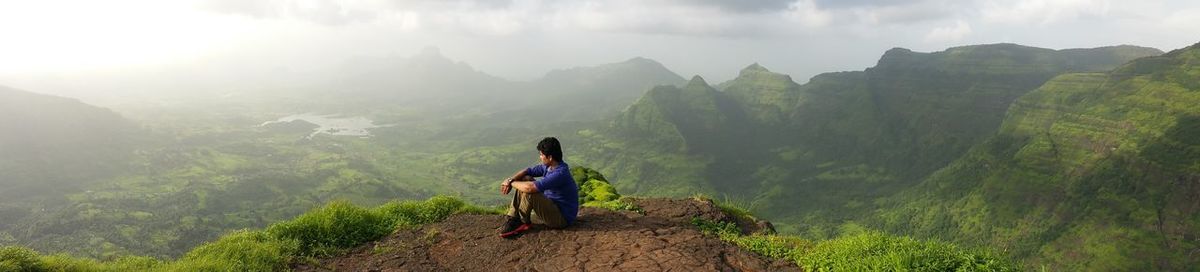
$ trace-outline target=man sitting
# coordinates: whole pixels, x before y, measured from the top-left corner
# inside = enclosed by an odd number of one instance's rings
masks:
[[[532,216],[535,215],[550,228],[565,228],[575,221],[579,206],[578,199],[578,187],[570,172],[569,165],[563,161],[563,154],[559,141],[553,137],[546,137],[538,143],[537,148],[541,163],[519,171],[511,177],[501,183],[501,192],[506,195],[514,188],[516,192],[507,213],[507,221],[502,227],[500,236],[506,239],[529,229],[534,221]],[[535,181],[534,177],[543,177]]]

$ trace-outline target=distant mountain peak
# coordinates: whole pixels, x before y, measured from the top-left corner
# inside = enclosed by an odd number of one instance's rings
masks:
[[[912,53],[913,51],[909,49],[905,48],[897,47],[895,47],[888,50],[884,53],[885,56],[895,54],[905,54]]]
[[[731,81],[722,83],[723,89],[739,82],[745,84],[756,84],[769,82],[769,84],[784,84],[782,86],[795,85],[790,76],[785,74],[773,72],[757,63],[754,63],[740,70],[738,77]]]
[[[759,64],[759,63],[755,62],[746,67],[741,70],[741,73],[754,72],[771,72],[771,71],[764,67]]]
[[[650,76],[654,75],[658,76],[671,78],[680,82],[684,81],[683,78],[668,69],[663,65],[657,61],[639,56],[624,61],[604,64],[593,66],[585,66],[552,70],[545,75],[544,78],[583,78],[606,77],[616,75],[637,75]]]
[[[705,80],[700,76],[698,75],[694,75],[689,81],[687,84],[687,87],[700,86],[707,87],[709,86]]]
[[[647,58],[639,56],[637,56],[624,61],[624,63],[640,64],[645,65],[660,65],[662,64],[652,59]]]
[[[652,59],[638,56],[619,63],[610,64],[610,66],[621,66],[638,70],[645,73],[664,73],[675,74],[672,72],[661,63]],[[678,74],[673,76],[678,77]]]

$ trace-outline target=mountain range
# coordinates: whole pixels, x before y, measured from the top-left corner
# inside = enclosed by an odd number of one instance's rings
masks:
[[[1024,101],[1040,95],[1041,90],[1074,73],[1129,74],[1150,63],[1188,63],[1160,61],[1161,50],[1130,46],[1084,49],[1054,50],[1007,44],[954,47],[941,52],[921,53],[899,48],[886,51],[876,66],[860,71],[820,74],[804,85],[756,64],[744,68],[735,79],[712,87],[697,76],[683,87],[661,86],[651,90],[602,129],[582,130],[580,140],[595,148],[583,151],[588,163],[611,174],[618,188],[638,194],[679,196],[698,192],[726,196],[777,222],[783,231],[815,238],[829,238],[860,227],[885,228],[895,233],[941,238],[981,246],[1001,245],[1019,258],[1050,267],[1091,270],[1112,264],[1079,265],[1081,259],[1102,258],[1106,253],[1079,254],[1070,250],[1040,250],[1056,244],[1055,239],[1074,239],[1059,233],[1047,237],[1047,228],[1087,228],[1091,223],[1069,220],[1043,227],[1032,223],[1051,220],[1053,213],[1035,213],[1027,209],[1047,209],[1046,205],[1028,204],[1036,189],[1005,194],[1014,200],[996,205],[1019,212],[979,223],[991,213],[990,206],[965,206],[964,191],[992,195],[994,186],[1017,186],[1013,177],[1001,173],[977,187],[966,185],[987,180],[979,176],[948,176],[955,167],[980,167],[980,161],[965,155],[992,142],[1023,109]],[[1117,245],[1159,244],[1163,246],[1114,254],[1133,267],[1181,268],[1190,263],[1181,255],[1157,254],[1180,245],[1145,240]],[[966,189],[943,196],[956,201],[939,202],[928,191],[949,186]],[[1044,169],[1078,169],[1079,165],[1057,165],[1027,161]],[[1134,261],[1136,255],[1163,256],[1156,264]],[[1176,73],[1173,79],[1188,85],[1188,73]],[[1125,202],[1132,211],[1146,209],[1140,202]],[[1037,233],[996,237],[1000,231]],[[1153,229],[1124,224],[1118,230]],[[1027,176],[1023,183],[1052,182]],[[970,223],[976,227],[953,230],[947,229]],[[1048,104],[1068,102],[1059,96]],[[1147,105],[1146,112],[1165,109]],[[1111,126],[1091,129],[1106,132]],[[1115,135],[1104,141],[1119,142]],[[1196,199],[1190,196],[1175,196],[1179,199]],[[1058,259],[1047,259],[1051,251]],[[1188,240],[1181,235],[1172,241]]]
[[[333,137],[297,140],[305,131],[277,131],[240,127],[242,120],[208,131],[152,135],[175,138],[140,147],[139,125],[108,110],[69,100],[0,87],[0,123],[9,134],[0,135],[0,167],[7,183],[28,184],[56,179],[29,173],[63,172],[78,175],[120,176],[71,185],[69,190],[97,190],[96,195],[55,191],[64,202],[59,211],[30,215],[34,207],[0,202],[0,217],[21,219],[0,227],[0,242],[30,239],[35,246],[60,250],[89,245],[142,254],[175,255],[226,230],[261,226],[338,197],[372,205],[393,197],[416,198],[451,192],[486,203],[503,201],[494,196],[494,180],[531,161],[532,140],[551,134],[564,141],[569,162],[598,168],[621,191],[631,195],[685,197],[699,194],[712,195],[773,221],[780,231],[819,241],[871,229],[997,250],[1018,260],[1028,269],[1081,270],[1180,270],[1196,266],[1200,182],[1200,109],[1198,103],[1200,45],[1165,53],[1153,48],[1126,46],[1056,50],[1009,44],[958,46],[930,54],[897,48],[884,52],[875,66],[861,71],[823,73],[802,84],[755,63],[744,68],[731,80],[713,85],[697,75],[687,80],[651,59],[639,58],[603,65],[556,70],[528,82],[497,78],[429,50],[411,58],[352,60],[303,106],[369,116],[392,126],[375,129],[373,138],[351,139]],[[171,163],[135,171],[121,167],[162,161]],[[126,233],[151,232],[155,238],[144,242]],[[129,190],[154,184],[167,192]],[[134,218],[145,222],[108,228]],[[5,189],[1,194],[32,191]],[[88,226],[73,230],[67,224]]]

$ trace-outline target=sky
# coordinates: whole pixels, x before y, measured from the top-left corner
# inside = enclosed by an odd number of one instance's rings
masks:
[[[151,0],[0,0],[0,84],[46,92],[100,92],[126,88],[156,89],[193,83],[212,88],[234,88],[249,82],[287,81],[291,77],[323,73],[355,57],[403,57],[417,54],[425,48],[436,47],[446,57],[466,63],[483,72],[512,80],[531,80],[553,69],[617,62],[639,56],[654,59],[683,76],[700,75],[715,83],[733,78],[741,68],[755,62],[777,72],[789,74],[800,83],[822,72],[860,70],[872,66],[886,49],[901,47],[923,52],[939,51],[954,46],[995,43],[1013,43],[1055,49],[1131,44],[1170,50],[1200,43],[1200,1],[1032,0],[841,0],[772,0],[750,1],[693,0],[561,0]]]

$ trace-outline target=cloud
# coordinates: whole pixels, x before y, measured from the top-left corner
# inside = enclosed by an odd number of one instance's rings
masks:
[[[396,8],[404,9],[423,8],[468,8],[491,9],[501,9],[512,6],[519,1],[511,0],[393,0],[385,2]]]
[[[988,1],[983,3],[980,9],[983,21],[993,23],[1024,24],[1039,24],[1043,25],[1072,20],[1084,17],[1103,17],[1108,14],[1111,4],[1108,0],[1019,0],[1014,3],[1010,2],[1004,2]]]
[[[870,6],[854,8],[849,10],[863,23],[874,25],[882,25],[911,24],[928,21],[934,21],[952,17],[959,10],[955,3],[943,1],[916,1],[901,5]]]
[[[960,20],[955,22],[954,26],[939,27],[932,29],[929,33],[925,35],[925,41],[931,43],[946,43],[959,41],[966,36],[971,34],[972,32],[971,26],[966,22]]]
[[[831,13],[820,9],[814,1],[798,1],[791,4],[785,12],[784,17],[788,19],[789,21],[798,23],[803,26],[811,28],[828,26],[832,22],[834,15]]]
[[[1167,28],[1182,31],[1178,33],[1197,33],[1200,29],[1200,8],[1195,8],[1193,9],[1187,9],[1177,10],[1162,18],[1162,25]]]
[[[833,15],[818,8],[812,0],[775,0],[753,1],[705,0],[513,0],[505,1],[459,0],[442,1],[432,0],[272,0],[200,0],[202,9],[212,12],[264,19],[293,20],[335,26],[362,23],[395,23],[402,20],[406,26],[419,26],[420,30],[487,35],[508,35],[526,32],[549,31],[586,31],[677,35],[741,37],[773,35],[780,33],[795,33],[799,30],[830,25]]]
[[[295,19],[327,25],[343,25],[352,23],[373,21],[377,14],[374,10],[380,2],[364,1],[310,0],[249,0],[245,1],[239,0],[203,0],[197,5],[200,9],[218,13],[239,15],[262,19]]]
[[[362,24],[376,24],[382,27],[415,32],[500,36],[547,32],[590,32],[711,37],[789,37],[809,35],[817,32],[846,33],[860,37],[875,37],[900,32],[916,40],[945,40],[970,34],[971,30],[1028,25],[1058,25],[1082,18],[1114,18],[1124,16],[1123,3],[1110,0],[874,0],[772,0],[750,1],[722,0],[366,0],[195,0],[207,11],[271,20],[291,20],[331,26]],[[1170,19],[1170,25],[1186,29],[1193,20],[1184,13]],[[931,24],[954,23],[930,29]],[[1148,18],[1144,20],[1160,21],[1164,18]]]
[[[678,4],[673,1],[647,1],[628,0],[624,1],[584,1],[577,4],[561,7],[556,12],[556,24],[559,28],[588,31],[705,36],[754,36],[771,35],[782,28],[810,26],[820,24],[823,19],[820,14],[815,14],[793,6],[783,9],[769,12],[761,11],[756,12],[732,11],[730,6],[700,5],[693,3],[685,5]]]
[[[750,12],[759,13],[764,12],[769,13],[782,11],[790,8],[796,0],[756,0],[752,1],[730,0],[668,0],[669,3],[680,5],[706,6],[715,7],[725,11],[736,12]]]
[[[818,0],[814,3],[819,7],[833,9],[853,8],[870,7],[882,7],[900,5],[911,3],[911,0]]]

